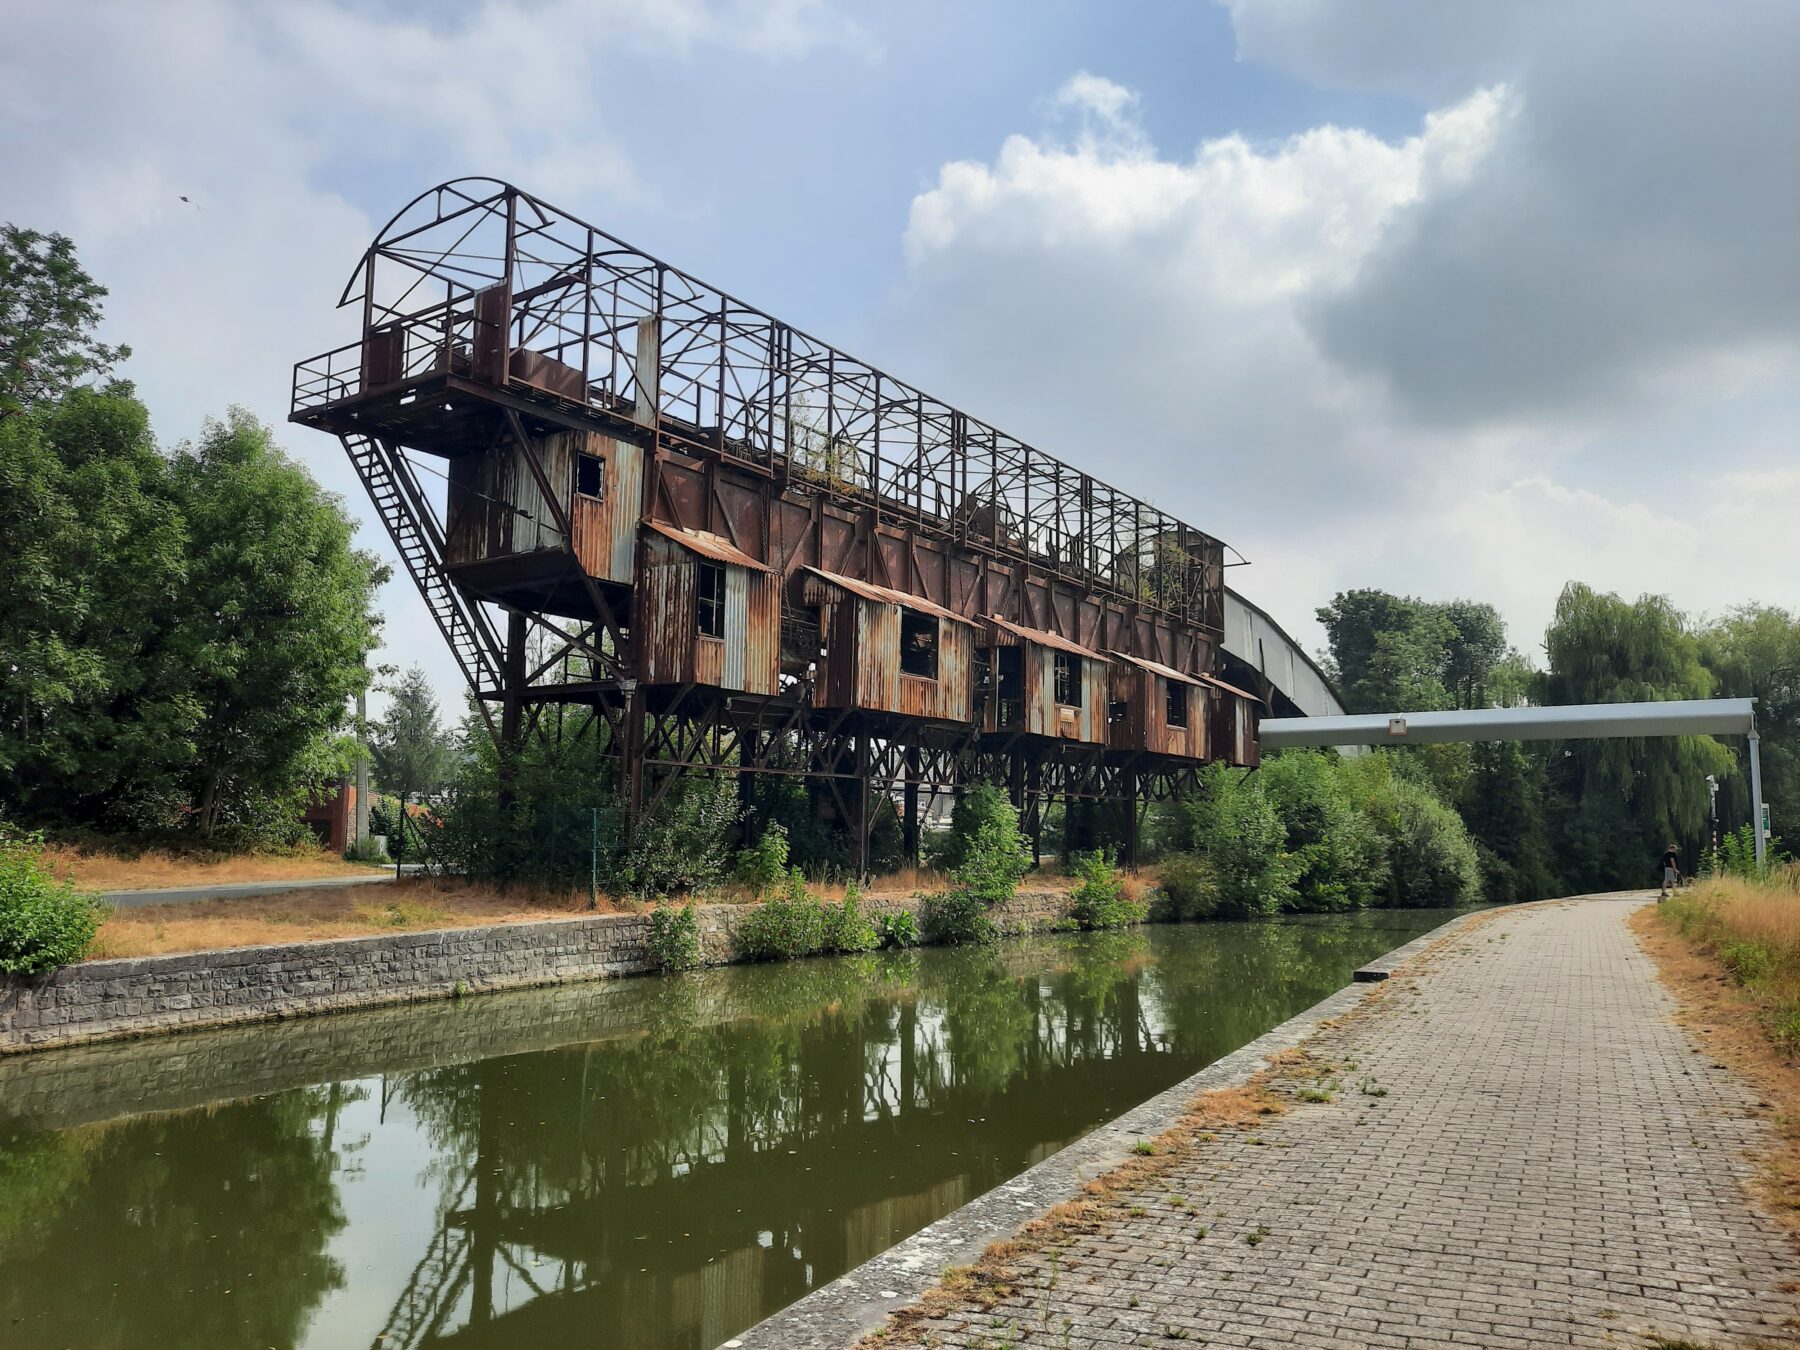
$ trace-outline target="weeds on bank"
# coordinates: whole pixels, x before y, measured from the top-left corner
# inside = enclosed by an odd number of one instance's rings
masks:
[[[1718,959],[1758,1009],[1763,1025],[1778,1048],[1790,1057],[1800,1055],[1800,864],[1792,864],[1772,874],[1766,882],[1729,877],[1706,880],[1662,903],[1659,913],[1683,936],[1703,947]]]
[[[1800,977],[1800,866],[1790,865],[1761,883],[1729,877],[1701,882],[1691,891],[1639,910],[1630,923],[1680,1003],[1678,1017],[1713,1063],[1731,1068],[1755,1086],[1762,1097],[1752,1109],[1773,1131],[1773,1146],[1758,1157],[1759,1185],[1775,1216],[1800,1236]]]

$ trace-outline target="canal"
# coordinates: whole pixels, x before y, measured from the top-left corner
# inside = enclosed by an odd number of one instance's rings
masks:
[[[706,1350],[1343,986],[1353,968],[1450,918],[1439,910],[1382,912],[1261,924],[1208,924],[703,972],[387,1009],[0,1060],[0,1344],[10,1347],[254,1348],[575,1345],[623,1350]]]

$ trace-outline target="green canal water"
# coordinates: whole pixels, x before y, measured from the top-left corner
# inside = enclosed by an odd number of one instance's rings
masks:
[[[561,988],[0,1060],[0,1345],[14,1347],[236,1348],[564,1345],[639,1350],[706,1350],[1340,988],[1352,969],[1448,919],[1444,910],[1387,912],[1254,925],[1206,924],[859,958],[840,958]]]

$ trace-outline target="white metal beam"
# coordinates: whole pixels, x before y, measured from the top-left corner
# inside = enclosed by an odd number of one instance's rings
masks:
[[[1756,855],[1759,866],[1765,857],[1758,737],[1755,729],[1753,697],[1607,704],[1483,709],[1302,718],[1264,718],[1257,734],[1264,749],[1493,741],[1532,741],[1690,735],[1744,735],[1749,737]]]

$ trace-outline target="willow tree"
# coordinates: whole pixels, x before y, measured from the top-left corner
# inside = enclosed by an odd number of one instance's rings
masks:
[[[1553,779],[1565,797],[1561,820],[1552,823],[1563,841],[1568,880],[1583,888],[1646,883],[1656,853],[1671,840],[1684,845],[1691,862],[1704,839],[1709,806],[1708,775],[1727,777],[1735,770],[1732,754],[1723,744],[1706,736],[1575,741],[1562,746],[1549,760]],[[1701,660],[1700,642],[1683,615],[1666,597],[1646,595],[1633,602],[1574,582],[1565,587],[1545,639],[1549,669],[1540,681],[1544,704],[1555,705],[1698,699],[1712,696],[1717,682]]]

